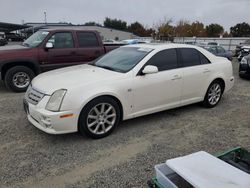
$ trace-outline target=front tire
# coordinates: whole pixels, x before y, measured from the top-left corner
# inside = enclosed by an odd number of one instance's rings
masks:
[[[6,87],[10,90],[11,90],[15,92],[24,92],[26,91],[28,87],[31,82],[31,81],[35,76],[34,72],[29,68],[24,66],[16,66],[11,68],[7,71],[4,79]]]
[[[203,104],[205,107],[212,108],[216,106],[219,102],[221,99],[223,93],[224,87],[223,89],[223,85],[220,81],[216,80],[212,82],[209,87],[206,94],[204,99]]]
[[[102,138],[107,136],[111,134],[120,121],[121,114],[119,106],[113,98],[106,96],[103,97],[99,97],[89,102],[83,109],[80,115],[78,124],[79,128],[79,131],[83,134],[85,134],[90,137],[96,139]]]

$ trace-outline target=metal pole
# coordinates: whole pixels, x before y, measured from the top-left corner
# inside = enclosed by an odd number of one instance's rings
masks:
[[[47,22],[47,15],[45,10],[44,15],[44,19],[46,25]]]

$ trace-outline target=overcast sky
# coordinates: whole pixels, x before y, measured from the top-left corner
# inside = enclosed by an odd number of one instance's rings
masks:
[[[82,24],[89,21],[95,21],[102,24],[105,17],[116,18],[121,19],[130,23],[136,21],[138,21],[145,25],[151,26],[160,20],[172,18],[174,22],[176,22],[181,19],[192,21],[201,21],[206,24],[214,23],[218,23],[224,26],[227,31],[229,27],[244,21],[250,23],[250,0],[171,0],[0,0],[0,22],[22,23],[22,19],[25,22],[44,22],[44,11],[47,11],[47,22],[56,22],[63,21],[70,22],[74,24]]]

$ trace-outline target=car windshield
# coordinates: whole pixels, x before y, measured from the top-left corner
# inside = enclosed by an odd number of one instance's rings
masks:
[[[129,71],[130,70],[142,60],[146,55],[152,51],[153,50],[149,48],[133,47],[121,47],[117,49],[110,52],[96,61],[97,62],[92,63],[92,65],[100,67],[114,71],[119,72],[125,73]]]
[[[38,31],[32,35],[26,40],[23,43],[24,46],[31,47],[35,47],[39,45],[45,38],[49,33],[48,31]]]

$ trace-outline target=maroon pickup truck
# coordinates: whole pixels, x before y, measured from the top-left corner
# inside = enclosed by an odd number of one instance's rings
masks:
[[[38,31],[31,36],[21,45],[16,45],[0,47],[0,69],[1,79],[4,80],[6,87],[11,90],[17,92],[22,92],[26,90],[32,79],[36,75],[42,72],[58,68],[80,64],[87,63],[112,50],[119,47],[120,45],[104,45],[98,32],[94,31],[74,29],[47,29]]]

